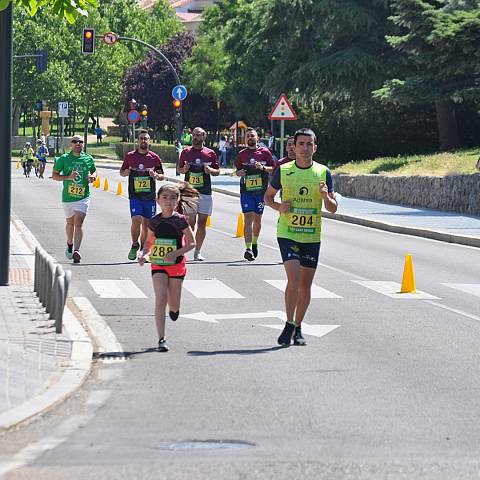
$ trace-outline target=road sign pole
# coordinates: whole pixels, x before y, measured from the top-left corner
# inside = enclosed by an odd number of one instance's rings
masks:
[[[64,117],[62,116],[60,120],[61,120],[60,126],[61,130],[60,134],[60,138],[62,150],[62,153],[65,153],[64,140]]]
[[[0,286],[6,286],[9,282],[10,225],[11,193],[11,147],[12,79],[12,35],[13,27],[12,14],[13,2],[9,2],[7,7],[0,12],[0,129],[0,158],[4,165],[0,179]]]
[[[134,121],[132,124],[132,132],[133,142],[135,145],[135,127],[136,123]]]
[[[280,123],[281,130],[280,135],[281,135],[280,150],[280,158],[283,158],[284,154],[284,145],[285,121],[282,119]]]

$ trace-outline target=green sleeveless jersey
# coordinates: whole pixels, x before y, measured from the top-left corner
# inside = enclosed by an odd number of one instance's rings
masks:
[[[320,191],[319,183],[326,180],[327,168],[323,165],[314,162],[310,168],[298,168],[295,162],[290,162],[280,166],[280,177],[282,192],[282,201],[291,201],[291,211],[286,214],[280,214],[277,226],[277,237],[289,239],[301,243],[319,243],[321,239],[321,216],[323,200]]]

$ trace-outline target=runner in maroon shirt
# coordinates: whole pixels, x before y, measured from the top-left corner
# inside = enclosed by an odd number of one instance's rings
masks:
[[[149,220],[155,216],[156,212],[156,190],[155,181],[164,179],[162,163],[160,157],[155,153],[149,150],[150,142],[150,136],[146,131],[140,130],[138,137],[138,145],[136,149],[126,154],[122,165],[120,169],[120,176],[129,176],[128,185],[131,219],[131,231],[132,245],[128,257],[129,260],[136,260],[137,252],[145,242],[147,237],[148,225]]]
[[[244,235],[246,247],[244,258],[251,262],[258,256],[258,247],[257,243],[261,228],[261,220],[264,208],[264,194],[268,186],[269,175],[273,170],[275,165],[270,150],[265,147],[259,147],[258,142],[259,138],[257,132],[254,128],[248,128],[246,134],[247,148],[240,151],[235,162],[237,176],[241,177],[240,182],[240,199],[242,210],[244,214]]]
[[[296,156],[295,153],[295,149],[294,136],[289,136],[286,143],[286,151],[287,155],[278,160],[275,168],[277,168],[281,165],[295,160]]]
[[[206,225],[208,216],[212,214],[213,206],[211,183],[211,175],[216,176],[220,174],[220,169],[216,153],[212,150],[204,146],[206,135],[206,131],[197,126],[192,133],[192,147],[188,147],[183,150],[180,156],[179,163],[179,168],[180,172],[185,174],[185,180],[200,193],[200,199],[197,213],[194,212],[189,215],[190,225],[193,230],[197,222],[197,228],[195,236],[196,246],[194,253],[194,260],[199,261],[205,260],[200,251],[206,235]]]

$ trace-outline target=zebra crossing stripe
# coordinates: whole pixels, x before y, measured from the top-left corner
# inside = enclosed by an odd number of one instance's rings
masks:
[[[131,279],[122,279],[120,280],[88,280],[94,290],[100,298],[148,298],[135,284]]]
[[[241,294],[237,292],[224,283],[219,280],[212,278],[213,279],[193,280],[184,280],[183,285],[184,288],[197,298],[210,299],[239,299],[244,298]]]
[[[372,290],[376,292],[394,299],[409,300],[415,299],[418,300],[430,300],[434,299],[437,300],[440,298],[418,290],[413,293],[400,293],[401,287],[399,283],[387,281],[366,281],[352,280],[353,282]]]
[[[343,298],[336,294],[317,285],[313,284],[311,291],[311,298],[332,298],[330,299],[339,298]],[[264,281],[283,292],[286,290],[287,280],[264,280]]]

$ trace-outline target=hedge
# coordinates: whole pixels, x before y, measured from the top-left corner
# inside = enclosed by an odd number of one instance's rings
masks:
[[[176,163],[177,157],[177,153],[174,145],[168,145],[150,144],[150,150],[158,154],[164,163]],[[121,142],[116,144],[115,143],[116,154],[119,159],[123,159],[126,153],[135,149],[136,145],[133,143]]]

